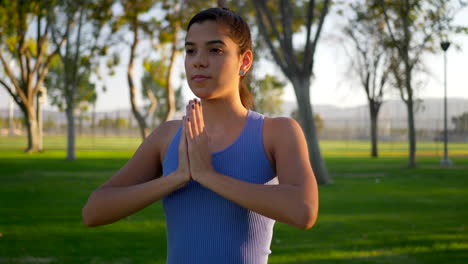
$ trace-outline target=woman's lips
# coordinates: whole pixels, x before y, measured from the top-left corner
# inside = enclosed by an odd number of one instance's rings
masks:
[[[201,75],[194,75],[192,78],[192,80],[197,82],[204,81],[208,79],[210,79],[210,77],[209,76]]]

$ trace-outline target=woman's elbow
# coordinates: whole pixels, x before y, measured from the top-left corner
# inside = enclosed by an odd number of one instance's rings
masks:
[[[102,217],[99,214],[99,210],[88,200],[88,201],[82,209],[82,221],[85,226],[90,227],[94,227],[105,224],[104,222],[103,224],[103,219],[99,219]]]
[[[297,228],[304,230],[310,229],[311,227],[315,225],[317,218],[318,214],[317,205],[315,205],[305,204],[303,208],[299,223],[297,224]]]
[[[93,219],[93,218],[88,207],[88,205],[85,205],[82,209],[82,220],[84,225],[88,227],[93,227],[97,226],[97,225]]]

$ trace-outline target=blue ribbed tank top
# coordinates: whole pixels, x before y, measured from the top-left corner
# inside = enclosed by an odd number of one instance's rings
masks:
[[[256,264],[267,264],[275,221],[238,205],[231,201],[226,199],[195,181],[191,180],[187,185],[162,198],[166,220],[167,250],[167,264],[185,264],[189,263],[218,264],[239,264],[243,263]],[[263,127],[263,115],[249,110],[246,122],[240,136],[229,146],[223,150],[212,153],[212,163],[215,170],[219,173],[244,181],[257,184],[278,184],[277,178],[264,150],[262,135]],[[163,176],[167,176],[178,168],[178,148],[181,132],[180,127],[175,136],[167,149],[163,163]]]

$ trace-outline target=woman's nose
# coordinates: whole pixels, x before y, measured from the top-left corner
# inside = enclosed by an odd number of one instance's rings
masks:
[[[197,68],[201,67],[206,68],[208,65],[207,53],[206,55],[205,52],[199,51],[195,56],[193,59],[193,65],[196,69]]]

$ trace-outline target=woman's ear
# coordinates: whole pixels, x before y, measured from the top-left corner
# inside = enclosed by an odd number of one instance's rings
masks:
[[[249,70],[253,62],[253,54],[251,50],[246,50],[242,55],[241,61],[241,65],[239,71],[243,71],[244,74],[241,75],[243,75],[247,73]]]

